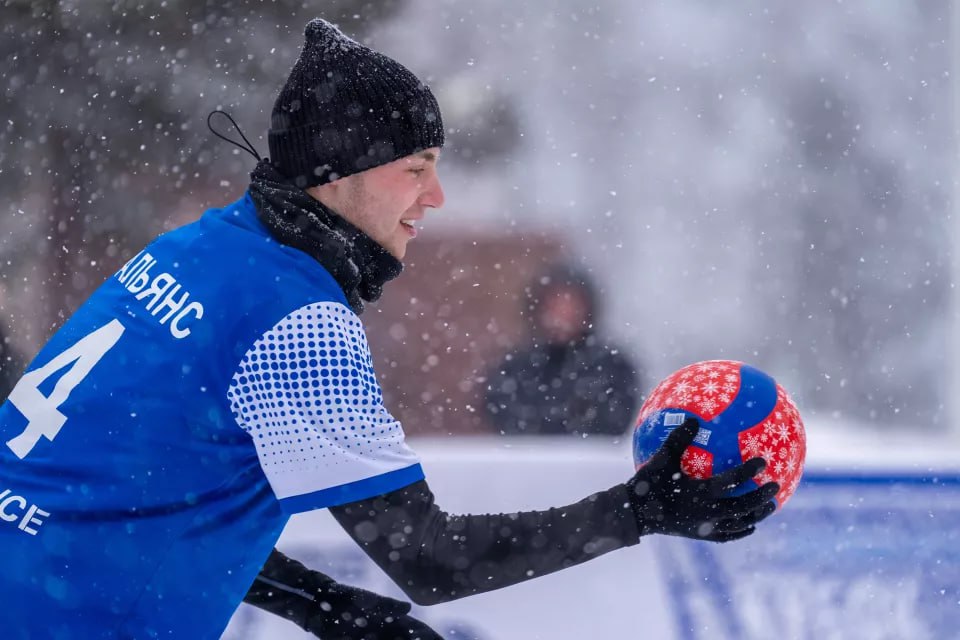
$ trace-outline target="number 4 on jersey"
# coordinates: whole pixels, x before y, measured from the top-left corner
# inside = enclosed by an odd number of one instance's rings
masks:
[[[125,328],[117,319],[111,322],[83,338],[42,367],[25,374],[11,392],[8,399],[28,421],[25,431],[5,443],[21,460],[34,448],[42,435],[52,442],[68,418],[58,409],[68,398],[73,389],[83,380],[106,353],[117,343]],[[63,374],[48,397],[38,390],[41,384],[67,365],[71,368]]]

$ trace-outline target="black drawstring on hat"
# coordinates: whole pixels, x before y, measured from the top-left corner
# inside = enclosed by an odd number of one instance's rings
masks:
[[[246,137],[235,120],[227,112],[218,109],[213,111],[208,114],[207,123],[208,127],[213,134],[222,139],[230,143],[251,154],[258,162],[262,161],[262,158],[255,148]],[[212,118],[215,114],[221,114],[228,119],[246,144],[245,146],[234,140],[222,134],[214,128],[211,122]]]

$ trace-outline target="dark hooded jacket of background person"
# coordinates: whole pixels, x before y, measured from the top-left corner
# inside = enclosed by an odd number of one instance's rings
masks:
[[[597,330],[597,290],[587,273],[561,264],[550,269],[528,289],[529,300],[524,312],[530,322],[530,338],[528,343],[508,354],[489,374],[485,405],[488,417],[495,429],[504,434],[594,434],[621,435],[628,429],[639,406],[641,377],[640,371],[625,353],[605,340]],[[544,324],[545,305],[551,296],[563,295],[565,291],[573,294],[585,305],[585,314],[579,330],[572,339],[561,341],[552,338]]]

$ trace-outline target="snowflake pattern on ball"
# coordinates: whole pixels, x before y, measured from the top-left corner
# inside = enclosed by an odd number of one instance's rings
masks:
[[[227,393],[234,419],[253,439],[260,463],[278,498],[300,495],[360,480],[417,464],[418,460],[405,443],[401,426],[383,406],[382,394],[373,369],[371,355],[360,320],[347,306],[329,301],[307,305],[289,314],[259,338],[241,360]]]
[[[725,360],[713,360],[699,363],[682,368],[669,376],[658,385],[644,404],[639,415],[639,421],[645,419],[651,412],[664,407],[678,408],[696,414],[706,421],[711,420],[722,412],[728,407],[739,390],[740,380],[739,369],[742,363]]]
[[[773,481],[780,485],[780,490],[776,496],[777,503],[781,506],[792,496],[799,484],[802,474],[806,451],[805,431],[798,411],[792,400],[781,385],[776,384],[777,400],[774,409],[763,422],[741,432],[738,437],[744,461],[757,456],[763,457],[767,462],[767,466],[757,479],[760,484]]]
[[[705,479],[710,477],[713,472],[713,455],[708,451],[692,445],[687,448],[683,453],[681,457],[681,470],[688,476],[698,479]]]
[[[668,376],[653,391],[641,409],[637,424],[637,434],[654,433],[645,430],[658,423],[657,411],[679,409],[699,417],[702,425],[698,438],[703,437],[707,424],[722,414],[736,401],[741,391],[741,362],[725,360],[713,360],[689,365]],[[775,499],[780,507],[794,494],[802,475],[806,451],[805,431],[797,408],[781,385],[775,383],[776,399],[772,410],[760,423],[730,435],[736,438],[741,463],[753,457],[763,457],[768,463],[763,472],[754,479],[760,484],[775,480],[781,487]],[[709,477],[714,473],[715,461],[721,471],[736,459],[721,463],[714,460],[713,442],[708,440],[689,446],[681,455],[681,470],[689,476],[701,479]],[[640,450],[650,453],[649,447],[642,444]],[[661,427],[670,426],[663,417]],[[678,415],[667,411],[666,415],[672,416]]]

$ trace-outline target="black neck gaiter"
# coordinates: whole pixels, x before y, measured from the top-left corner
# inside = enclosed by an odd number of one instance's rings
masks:
[[[362,313],[365,302],[375,302],[382,294],[383,284],[401,274],[403,264],[360,230],[302,190],[290,183],[271,166],[268,160],[262,160],[251,174],[250,194],[257,209],[259,219],[278,242],[305,252],[319,262],[334,278],[342,288],[352,309],[358,314]]]

